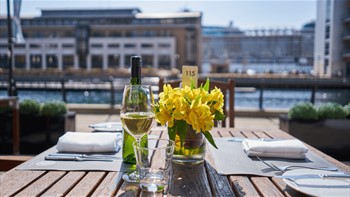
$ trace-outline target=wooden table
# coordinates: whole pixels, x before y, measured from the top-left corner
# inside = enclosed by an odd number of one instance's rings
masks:
[[[19,196],[36,196],[40,195],[47,196],[61,196],[65,195],[70,196],[164,196],[160,193],[155,194],[144,192],[139,189],[138,185],[125,182],[121,179],[122,172],[88,171],[25,171],[13,169],[5,173],[0,176],[0,196],[8,196],[12,195]],[[168,196],[302,196],[302,194],[295,191],[286,186],[282,179],[264,177],[240,175],[241,176],[229,176],[219,175],[213,167],[213,163],[209,154],[207,154],[206,162],[202,164],[193,166],[173,165],[173,176],[170,182]],[[224,128],[220,129],[214,129],[213,134],[216,137],[224,137],[235,136],[251,138],[293,138],[289,135],[279,130],[237,129],[239,128]],[[334,164],[339,168],[350,173],[349,167],[311,147],[309,149]],[[152,132],[153,135],[158,134],[164,138],[167,134],[165,128],[155,128]]]

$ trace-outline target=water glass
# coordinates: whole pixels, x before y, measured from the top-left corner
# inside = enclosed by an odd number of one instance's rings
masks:
[[[148,147],[142,147],[136,142],[133,143],[136,159],[136,164],[139,172],[140,184],[140,189],[150,192],[158,192],[163,191],[167,187],[172,167],[172,160],[175,142],[171,140],[164,139],[150,138],[148,141]]]

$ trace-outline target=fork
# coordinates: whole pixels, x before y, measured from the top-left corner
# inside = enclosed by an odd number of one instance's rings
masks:
[[[315,169],[320,170],[333,171],[337,171],[339,170],[335,167],[315,167],[309,166],[295,165],[279,166],[274,165],[273,163],[269,163],[265,161],[259,157],[257,155],[257,159],[259,160],[269,167],[275,170],[280,171],[284,173],[286,171],[291,168],[298,168]]]
[[[335,167],[315,167],[309,166],[293,165],[281,166],[277,166],[272,163],[269,164],[275,168],[275,169],[280,171],[283,172],[287,171],[288,169],[295,168],[299,168],[314,169],[318,170],[333,171],[337,171],[339,170]]]

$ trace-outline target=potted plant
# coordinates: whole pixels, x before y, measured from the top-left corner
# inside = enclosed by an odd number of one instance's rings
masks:
[[[26,154],[35,154],[39,153],[56,144],[59,136],[61,136],[64,132],[69,131],[75,131],[75,117],[76,113],[68,111],[65,103],[60,101],[50,101],[46,103],[39,103],[38,101],[31,99],[26,99],[21,101],[19,105],[20,119],[20,138],[21,136],[20,152]],[[6,124],[1,124],[1,127],[5,126],[11,128],[10,116],[8,121],[1,121]],[[10,153],[10,150],[7,148],[6,150],[2,148],[1,153]],[[10,135],[7,135],[7,139],[11,139],[12,139]],[[10,143],[10,140],[7,140],[6,143]],[[6,142],[3,140],[2,138],[2,142]]]
[[[280,115],[280,129],[287,132],[295,137],[320,150],[340,160],[350,160],[350,155],[347,153],[350,147],[349,138],[350,140],[350,123],[349,114],[350,104],[344,106],[334,103],[326,103],[316,107],[310,103],[301,103],[292,107],[287,114]]]
[[[20,121],[20,133],[21,137],[23,137],[31,134],[40,132],[42,129],[42,124],[35,124],[42,121],[41,116],[41,105],[38,101],[31,99],[26,99],[19,103]]]

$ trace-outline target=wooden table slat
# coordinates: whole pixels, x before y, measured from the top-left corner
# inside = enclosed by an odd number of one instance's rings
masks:
[[[72,171],[70,172],[69,172],[42,195],[43,196],[63,196],[69,192],[82,178],[83,177],[85,176],[86,172],[82,171]]]
[[[102,182],[96,189],[92,195],[93,196],[113,196],[116,191],[121,180],[122,172],[109,172],[105,178]]]
[[[69,196],[87,196],[91,195],[92,191],[101,183],[106,173],[107,172],[90,172],[85,176],[84,176],[82,180],[66,195]]]
[[[173,196],[211,196],[211,192],[210,187],[207,176],[205,172],[204,164],[192,165],[184,165],[173,163],[173,173],[172,180],[170,180],[169,194]]]
[[[227,177],[228,176],[223,175],[219,175],[215,169],[214,169],[207,161],[205,166],[207,171],[209,181],[211,185],[213,196],[232,196],[233,192],[231,188],[231,186]]]
[[[270,178],[264,177],[251,177],[251,181],[258,191],[259,191],[260,195],[268,197],[273,196],[284,196],[279,189],[275,187],[275,185],[268,179]]]
[[[119,189],[115,196],[132,197],[138,196],[138,195],[140,192],[139,184],[137,183],[129,183],[124,181],[120,188]]]
[[[51,171],[47,173],[44,176],[37,180],[29,186],[27,187],[22,191],[19,193],[15,195],[17,196],[37,196],[41,195],[44,191],[52,185],[63,176],[63,175],[67,173],[63,171]]]
[[[258,192],[255,189],[253,185],[250,181],[248,177],[244,176],[230,176],[229,178],[232,185],[232,187],[234,191],[237,196],[259,196]]]
[[[28,171],[12,170],[5,173],[0,176],[0,196],[9,196],[14,194],[24,188],[45,173],[45,171]]]

